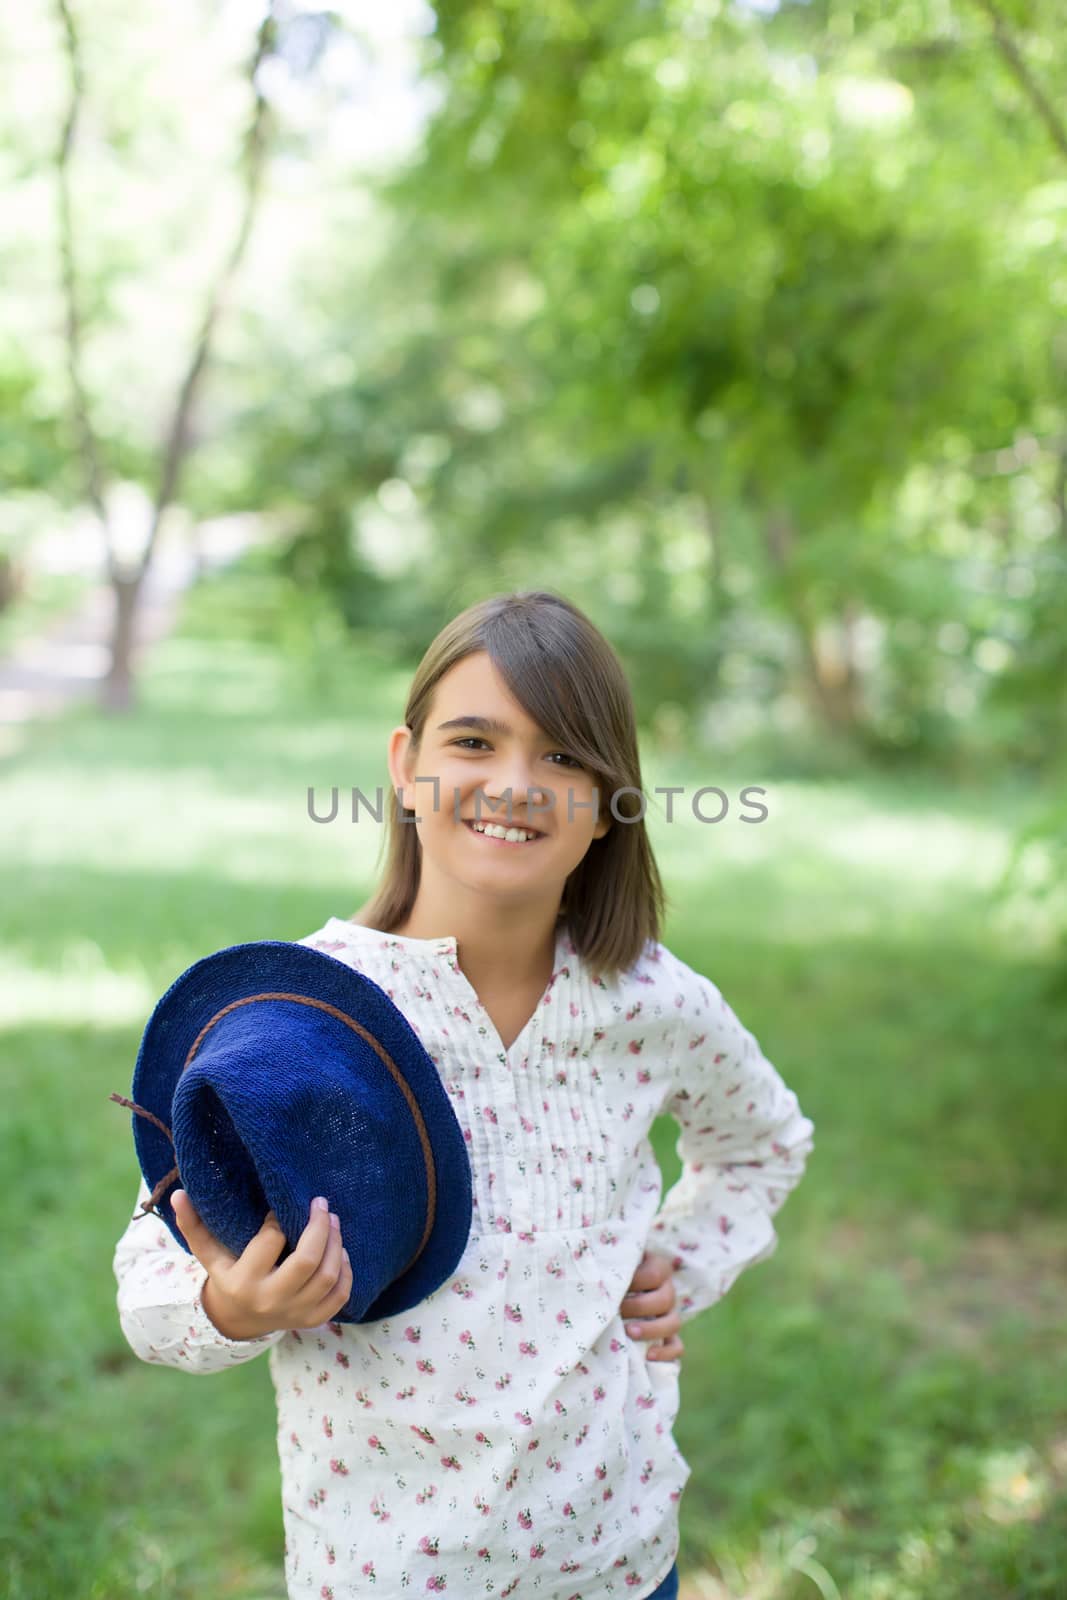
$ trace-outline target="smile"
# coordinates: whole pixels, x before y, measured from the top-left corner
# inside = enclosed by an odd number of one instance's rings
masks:
[[[503,838],[498,835],[479,831],[473,824],[473,819],[463,819],[465,827],[476,837],[492,845],[498,845],[515,847],[521,845],[530,845],[538,843],[544,836],[536,833],[532,838],[514,839]],[[483,827],[503,826],[488,822],[483,823]],[[511,831],[527,832],[525,830],[515,829]]]

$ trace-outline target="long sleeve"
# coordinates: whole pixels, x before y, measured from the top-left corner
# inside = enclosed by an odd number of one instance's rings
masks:
[[[150,1192],[142,1176],[134,1213],[115,1249],[113,1267],[118,1285],[117,1303],[120,1326],[134,1353],[145,1362],[176,1367],[197,1374],[216,1372],[254,1358],[286,1335],[284,1329],[253,1339],[233,1341],[221,1334],[207,1315],[199,1297],[208,1272],[196,1257],[187,1253],[162,1223],[138,1210]]]
[[[651,1227],[646,1248],[673,1256],[678,1313],[683,1323],[724,1296],[744,1269],[771,1256],[778,1246],[772,1217],[801,1178],[813,1144],[813,1123],[801,1112],[796,1098],[712,982],[684,965],[685,1008],[675,1046],[673,1088],[663,1106],[681,1128],[676,1147],[683,1172],[664,1198]]]

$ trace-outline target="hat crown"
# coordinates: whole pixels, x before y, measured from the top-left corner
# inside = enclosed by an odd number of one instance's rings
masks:
[[[406,1018],[374,981],[327,953],[279,941],[264,941],[218,950],[186,970],[159,1001],[145,1029],[134,1074],[133,1099],[151,1115],[132,1118],[142,1172],[152,1188],[178,1164],[170,1189],[180,1181],[207,1227],[235,1254],[240,1254],[272,1208],[286,1237],[287,1256],[308,1224],[312,1197],[323,1193],[337,1215],[353,1272],[352,1294],[336,1321],[366,1321],[405,1309],[431,1293],[456,1266],[469,1236],[473,1199],[466,1143],[437,1069]],[[157,1212],[188,1250],[165,1195]],[[171,1128],[169,1140],[152,1117]]]

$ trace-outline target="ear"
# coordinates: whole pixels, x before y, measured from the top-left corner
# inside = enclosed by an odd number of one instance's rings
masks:
[[[413,737],[411,729],[405,723],[393,729],[389,738],[387,757],[391,781],[397,796],[397,804],[407,810],[415,811],[414,774],[415,767]]]

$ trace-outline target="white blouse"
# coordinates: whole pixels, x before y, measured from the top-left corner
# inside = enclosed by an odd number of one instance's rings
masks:
[[[552,979],[530,1019],[508,1051],[458,962],[456,937],[422,939],[386,934],[335,917],[299,943],[323,950],[366,974],[394,999],[438,1067],[468,1147],[473,1179],[473,1228],[455,1272],[418,1307],[388,1320],[276,1332],[257,1339],[229,1341],[210,1323],[199,1296],[207,1272],[156,1220],[131,1220],[114,1251],[119,1320],[140,1359],[209,1374],[267,1350],[277,1400],[287,1593],[302,1600],[397,1599],[403,1591],[566,1600],[649,1596],[669,1572],[678,1551],[678,1501],[692,1470],[671,1435],[679,1407],[679,1363],[647,1360],[650,1343],[627,1335],[619,1309],[646,1248],[672,1256],[682,1323],[723,1297],[741,1272],[777,1248],[772,1216],[799,1180],[812,1147],[813,1124],[711,981],[651,940],[629,971],[610,981],[589,969],[560,924]],[[677,1120],[682,1174],[661,1203],[662,1177],[647,1134],[661,1113]]]

